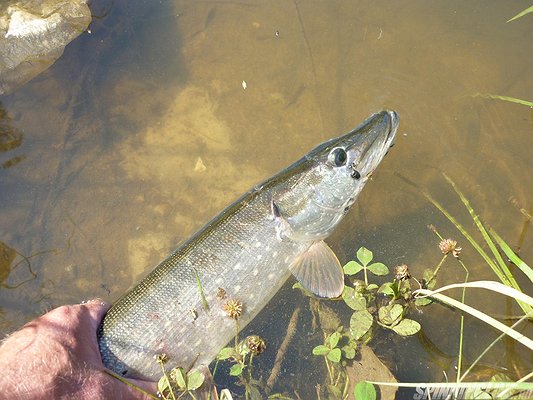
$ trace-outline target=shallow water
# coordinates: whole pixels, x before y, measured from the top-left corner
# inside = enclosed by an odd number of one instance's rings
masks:
[[[0,332],[7,333],[49,308],[98,296],[112,301],[150,270],[156,263],[245,190],[290,164],[318,143],[348,130],[382,107],[398,110],[402,121],[396,145],[359,198],[357,205],[329,242],[344,263],[363,245],[373,250],[376,258],[392,267],[406,262],[415,276],[439,263],[438,239],[426,226],[435,224],[443,236],[458,239],[472,280],[496,279],[459,234],[424,198],[420,190],[429,191],[469,229],[473,224],[441,174],[444,170],[463,190],[480,216],[514,247],[519,245],[525,262],[533,260],[533,238],[522,210],[533,213],[533,112],[527,107],[472,95],[490,93],[533,100],[533,27],[531,14],[506,25],[505,21],[530,5],[526,2],[449,1],[443,2],[331,1],[327,2],[181,1],[148,4],[138,1],[94,2],[91,6],[94,17],[90,29],[69,45],[56,64],[12,95],[0,97],[2,111],[0,219],[3,262],[0,266]],[[375,340],[376,351],[401,381],[443,380],[442,369],[451,374],[458,344],[458,315],[444,308],[434,307],[412,317],[420,321],[432,347],[418,337],[403,339],[384,334]],[[306,300],[290,290],[283,290],[250,328],[266,333],[273,349],[261,366],[267,371],[295,303],[307,308]],[[504,343],[486,357],[490,368],[505,368],[511,375],[531,371],[531,359],[518,344]],[[287,361],[292,368],[278,384],[281,391],[296,386],[306,394],[296,371],[305,372],[306,357],[318,340],[316,335],[294,350],[305,362]],[[467,320],[466,353],[471,360],[497,335],[476,321]],[[516,314],[519,310],[497,297],[473,291],[467,295],[474,305],[497,314]],[[448,262],[439,284],[463,281],[464,273],[456,263]],[[301,336],[306,338],[310,315],[302,312]],[[269,332],[270,321],[279,321],[281,328]],[[531,285],[520,279],[525,292],[531,294]],[[403,177],[415,182],[419,189],[407,184]]]

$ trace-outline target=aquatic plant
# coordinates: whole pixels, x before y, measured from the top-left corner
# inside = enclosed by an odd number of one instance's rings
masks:
[[[407,383],[393,384],[385,382],[369,382],[382,386],[391,386],[427,388],[455,393],[454,398],[460,393],[460,398],[485,399],[503,399],[522,398],[523,390],[533,394],[533,383],[525,382],[533,376],[532,372],[514,382],[509,376],[500,373],[493,375],[491,381],[485,382],[465,382],[472,370],[497,342],[508,336],[520,343],[529,349],[533,351],[533,340],[513,329],[524,321],[533,318],[533,297],[526,295],[520,288],[515,277],[510,271],[508,263],[513,264],[533,283],[533,271],[493,229],[485,227],[465,196],[450,177],[444,174],[445,179],[453,189],[469,213],[476,228],[483,239],[481,243],[474,239],[474,235],[466,229],[438,202],[428,192],[422,191],[423,195],[444,215],[467,240],[502,282],[488,281],[468,282],[468,270],[462,261],[456,257],[466,271],[467,275],[464,283],[458,283],[444,286],[436,290],[421,288],[412,292],[417,299],[424,299],[431,298],[477,318],[494,328],[502,332],[491,344],[486,347],[465,372],[462,372],[462,347],[464,332],[462,319],[459,333],[460,343],[458,351],[459,358],[456,378],[455,382],[437,383]],[[482,289],[513,298],[517,303],[524,313],[511,327],[507,325],[465,303],[465,291],[468,288]],[[432,225],[430,229],[436,233],[441,240],[441,249],[445,257],[453,253],[452,246],[457,250],[456,243],[448,242],[442,243],[442,237]],[[460,301],[443,294],[443,292],[455,288],[463,289]],[[484,251],[483,244],[489,248],[489,252]],[[503,258],[502,253],[507,257],[507,261]],[[371,397],[360,397],[365,400]]]
[[[506,21],[508,23],[517,19],[529,13],[533,12],[533,6],[531,6],[526,9],[522,11],[513,17]]]

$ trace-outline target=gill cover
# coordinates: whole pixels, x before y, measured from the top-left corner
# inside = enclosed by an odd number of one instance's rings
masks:
[[[308,166],[290,179],[283,192],[274,194],[272,200],[272,215],[276,222],[277,235],[280,239],[309,244],[308,250],[290,264],[291,272],[306,289],[321,297],[339,297],[344,287],[344,276],[339,260],[323,239],[329,236],[355,201],[370,176],[392,145],[397,130],[399,119],[395,111],[383,111],[373,115],[352,131],[342,136],[319,145],[300,161]]]

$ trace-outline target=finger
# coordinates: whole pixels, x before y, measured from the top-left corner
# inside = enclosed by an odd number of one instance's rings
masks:
[[[91,300],[85,301],[81,303],[80,307],[87,309],[91,320],[94,321],[95,329],[97,328],[103,318],[105,314],[109,309],[110,305],[101,299],[97,298]]]

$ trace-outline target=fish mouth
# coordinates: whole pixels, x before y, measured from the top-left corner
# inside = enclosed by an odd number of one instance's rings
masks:
[[[373,115],[367,120],[363,131],[363,135],[359,144],[361,147],[360,159],[355,167],[361,168],[359,171],[363,179],[368,179],[374,170],[375,170],[389,150],[394,144],[399,124],[399,116],[395,111],[389,110],[385,110]]]
[[[398,113],[392,110],[386,110],[387,115],[388,113],[389,121],[389,131],[387,137],[387,144],[388,149],[389,149],[394,146],[396,138],[396,135],[399,124],[400,119]]]

